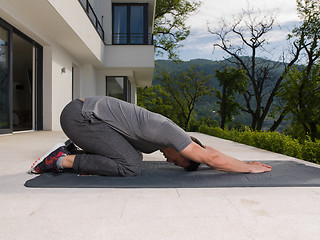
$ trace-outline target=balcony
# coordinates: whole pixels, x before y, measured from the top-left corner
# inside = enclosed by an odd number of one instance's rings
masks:
[[[89,0],[79,0],[80,3],[84,10],[87,14],[87,15],[91,21],[97,32],[101,38],[104,43],[104,31],[102,25],[98,19],[90,3],[89,4]]]
[[[153,34],[135,33],[113,33],[112,42],[112,44],[117,45],[153,45]]]

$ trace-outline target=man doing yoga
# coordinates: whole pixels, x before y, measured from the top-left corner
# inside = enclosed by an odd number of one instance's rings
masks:
[[[244,162],[226,155],[210,147],[204,146],[196,139],[191,137],[183,130],[169,119],[161,115],[137,106],[111,97],[105,96],[101,97],[91,97],[81,100],[74,100],[67,105],[62,112],[60,120],[62,129],[68,138],[83,151],[71,151],[64,143],[58,144],[31,166],[30,173],[41,173],[49,171],[59,172],[67,168],[72,168],[78,172],[109,176],[135,176],[141,172],[142,162],[142,153],[150,153],[160,150],[168,161],[187,170],[196,170],[200,164],[205,164],[214,169],[230,172],[259,173],[271,171],[271,166],[257,162]]]

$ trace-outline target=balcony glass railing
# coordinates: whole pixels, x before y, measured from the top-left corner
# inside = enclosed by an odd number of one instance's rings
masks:
[[[87,15],[91,21],[99,35],[103,41],[104,43],[104,31],[102,27],[102,25],[98,19],[91,5],[88,0],[79,0],[80,3],[84,10],[87,14]]]

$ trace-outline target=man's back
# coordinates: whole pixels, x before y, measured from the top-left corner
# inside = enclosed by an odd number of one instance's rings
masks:
[[[138,150],[146,153],[150,153],[165,147],[173,147],[179,152],[191,143],[190,137],[179,127],[169,119],[159,114],[154,113],[133,104],[125,102],[121,100],[105,96],[101,97],[90,97],[85,99],[82,110],[82,114],[88,119],[92,119],[96,118],[104,122],[121,134]]]

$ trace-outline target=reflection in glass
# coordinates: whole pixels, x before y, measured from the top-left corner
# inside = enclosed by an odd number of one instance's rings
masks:
[[[131,102],[131,86],[130,82],[127,77],[115,77],[107,76],[106,79],[106,95],[109,96],[129,102]]]
[[[144,25],[143,16],[144,18],[143,11],[143,6],[131,6],[130,23],[130,44],[143,44],[144,42]]]
[[[114,6],[113,11],[113,34],[113,40],[114,44],[127,44],[127,7],[125,6]]]
[[[13,45],[13,73],[12,80],[13,86],[12,90],[13,102],[12,108],[13,114],[12,125],[13,123],[13,131],[31,130],[33,128],[32,107],[33,85],[33,45],[29,42],[17,34],[13,33],[13,39],[12,37]]]
[[[115,97],[115,98],[119,99],[124,100],[124,81],[123,77],[107,77],[107,96]]]
[[[9,67],[8,69],[9,63],[9,31],[4,28],[0,26],[0,129],[6,129],[10,128],[9,119]]]

